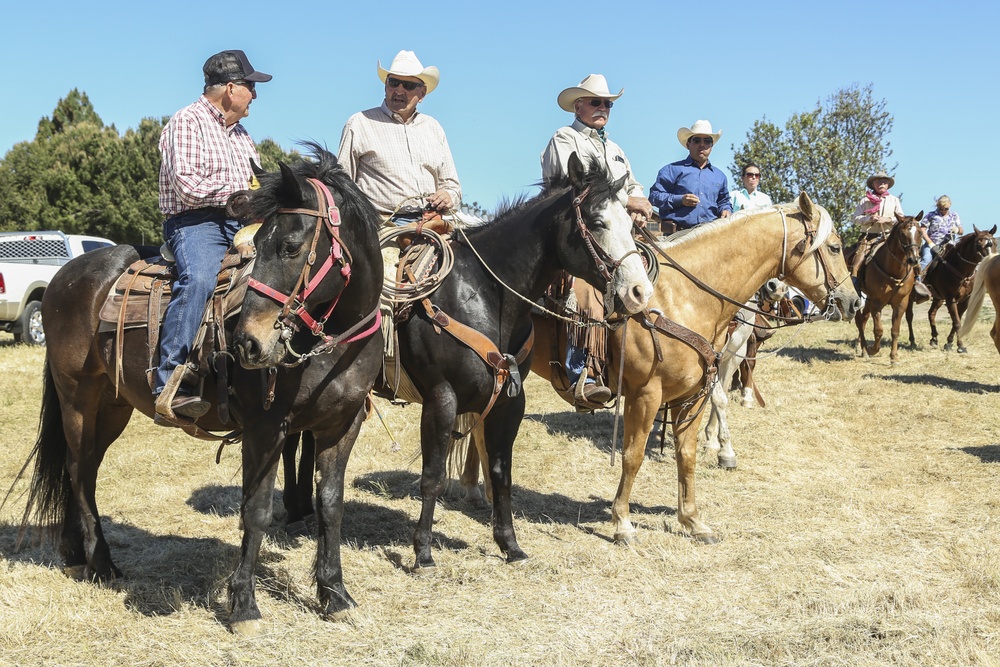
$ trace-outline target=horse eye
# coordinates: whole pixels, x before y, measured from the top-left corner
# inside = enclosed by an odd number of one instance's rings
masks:
[[[842,246],[839,244],[831,244],[829,247],[831,254],[838,254],[842,252]]]
[[[285,257],[292,258],[298,256],[301,252],[304,244],[290,240],[286,240],[282,242],[279,254]]]

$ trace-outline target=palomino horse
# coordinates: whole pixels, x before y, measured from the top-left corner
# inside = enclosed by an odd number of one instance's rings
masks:
[[[890,231],[887,239],[874,253],[863,269],[862,290],[867,296],[864,308],[856,314],[855,321],[858,331],[858,355],[866,358],[879,352],[883,331],[880,314],[886,305],[892,306],[890,362],[895,364],[898,359],[898,338],[903,315],[907,309],[919,262],[920,233],[919,222],[923,216],[922,210],[917,216],[905,216],[897,214],[897,222]],[[869,316],[873,322],[872,344],[868,345],[865,336],[865,328]]]
[[[968,301],[968,306],[963,318],[960,330],[958,334],[960,340],[969,334],[976,323],[980,311],[986,294],[990,296],[994,307],[995,315],[994,322],[990,331],[990,335],[999,353],[1000,351],[1000,255],[992,255],[982,261],[974,274],[974,283]]]
[[[952,324],[944,349],[950,351],[956,336],[961,329],[963,314],[968,304],[966,300],[973,289],[973,275],[981,261],[996,251],[995,235],[997,228],[996,224],[992,229],[980,231],[974,225],[972,233],[963,236],[928,267],[924,282],[931,293],[932,299],[928,313],[931,332],[930,347],[938,347],[938,333],[936,325],[936,314],[942,303],[946,305]],[[912,300],[907,307],[906,316],[911,347],[916,347],[912,324],[913,308]],[[958,353],[965,353],[966,349],[962,341],[962,336],[958,334],[957,349]]]
[[[490,224],[465,230],[454,247],[454,269],[423,305],[415,305],[408,316],[397,324],[399,359],[422,397],[421,432],[422,468],[421,481],[422,511],[414,534],[415,568],[434,567],[431,550],[433,517],[437,498],[446,487],[447,461],[457,414],[481,414],[493,491],[493,536],[509,562],[528,558],[515,539],[510,496],[512,447],[524,414],[525,400],[520,378],[530,369],[530,356],[523,353],[531,339],[531,307],[562,268],[609,293],[625,312],[634,313],[644,308],[652,289],[630,233],[631,221],[616,195],[623,182],[609,184],[605,170],[596,161],[586,169],[574,154],[569,163],[569,177],[561,183],[548,183],[540,195],[503,212]],[[474,326],[476,337],[462,331]]]
[[[240,561],[228,584],[233,631],[253,631],[261,617],[255,598],[255,565],[264,531],[269,524],[276,466],[287,434],[309,430],[316,436],[319,510],[316,573],[319,598],[325,615],[337,615],[355,604],[343,585],[340,540],[345,465],[365,415],[365,400],[381,365],[382,338],[377,311],[383,269],[377,234],[379,219],[370,203],[338,165],[334,156],[315,146],[317,162],[306,161],[264,177],[249,199],[255,217],[265,219],[255,237],[256,261],[234,338],[246,369],[235,364],[231,371],[231,423],[222,423],[213,409],[197,423],[203,430],[243,428],[243,497],[241,516],[244,532]],[[99,309],[120,275],[138,256],[129,246],[118,246],[86,254],[68,264],[53,278],[42,302],[43,317],[61,325],[48,331],[40,432],[32,455],[36,463],[23,523],[32,519],[61,535],[60,552],[68,570],[89,580],[108,581],[120,576],[104,536],[95,499],[98,468],[109,446],[120,436],[135,409],[153,418],[154,406],[146,373],[149,363],[145,328],[126,330],[121,350],[116,350],[115,332],[99,332]],[[120,380],[116,383],[116,352],[120,354]],[[205,398],[218,395],[212,386]],[[215,383],[210,373],[205,387]]]
[[[827,317],[852,316],[861,305],[850,281],[839,237],[826,210],[816,205],[803,192],[795,203],[760,209],[700,226],[685,236],[664,246],[671,260],[663,263],[647,315],[612,333],[608,348],[614,358],[624,338],[624,359],[613,359],[611,377],[616,377],[618,364],[624,363],[621,392],[625,398],[622,476],[612,507],[615,541],[629,541],[636,533],[629,516],[629,499],[634,481],[643,461],[647,441],[659,408],[666,403],[671,418],[678,474],[678,520],[695,538],[706,543],[716,542],[712,529],[701,519],[696,505],[694,480],[698,433],[703,408],[712,389],[711,382],[717,352],[725,343],[729,322],[758,287],[774,276],[803,291],[810,300],[824,305]],[[658,332],[667,328],[663,318],[671,318],[688,342]],[[677,266],[711,284],[709,289],[690,280]],[[653,318],[656,311],[663,312],[663,317]]]

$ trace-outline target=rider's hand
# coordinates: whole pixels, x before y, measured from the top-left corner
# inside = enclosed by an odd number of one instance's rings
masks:
[[[453,202],[450,194],[445,189],[440,189],[428,197],[427,202],[429,206],[438,211],[446,211],[452,208]]]
[[[682,205],[691,207],[696,206],[700,203],[700,199],[697,195],[690,193],[682,195],[681,202]]]

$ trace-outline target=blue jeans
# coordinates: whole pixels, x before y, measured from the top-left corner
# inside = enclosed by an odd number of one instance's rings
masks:
[[[567,343],[567,350],[566,354],[565,367],[568,379],[571,386],[575,385],[585,369],[587,354],[587,350]],[[594,380],[588,376],[587,383],[594,383]]]
[[[919,266],[922,273],[932,260],[933,255],[930,247],[925,241],[920,248],[920,255]]]
[[[154,396],[161,392],[174,369],[186,361],[203,316],[205,308],[214,291],[222,261],[240,227],[240,222],[226,218],[224,209],[199,209],[177,215],[164,221],[164,238],[175,258],[178,277],[172,288],[172,298],[165,312],[160,345],[160,363],[155,375]]]

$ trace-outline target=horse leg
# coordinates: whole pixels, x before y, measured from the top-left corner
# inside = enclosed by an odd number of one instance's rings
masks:
[[[122,577],[122,573],[113,562],[103,531],[96,501],[96,486],[99,467],[110,445],[125,430],[134,408],[120,399],[116,399],[108,382],[85,380],[76,384],[72,401],[62,409],[62,422],[68,447],[65,461],[72,490],[72,498],[67,502],[60,549],[69,576],[93,581],[106,582]]]
[[[867,351],[870,356],[874,356],[881,350],[882,338],[884,331],[881,319],[883,305],[877,310],[873,311],[872,316],[873,331],[872,336],[872,344],[868,346]]]
[[[947,303],[948,310],[952,323],[952,327],[949,333],[945,349],[951,349],[952,344],[958,333],[961,323],[961,314],[959,313],[958,304],[952,301]],[[957,353],[966,353],[967,349],[963,344],[961,338],[957,339]]]
[[[344,586],[341,553],[341,530],[344,511],[344,494],[345,472],[349,457],[366,416],[363,400],[353,420],[339,438],[322,438],[317,442],[316,467],[318,476],[317,487],[317,554],[315,572],[319,600],[325,616],[335,620],[345,617],[349,610],[358,606]]]
[[[628,543],[634,538],[636,531],[630,520],[629,503],[633,485],[644,458],[647,440],[658,411],[662,403],[662,387],[658,378],[654,378],[650,382],[641,387],[634,395],[627,391],[624,412],[624,429],[622,459],[622,473],[618,489],[612,504],[612,516],[614,531],[614,542],[619,543]]]
[[[704,397],[688,408],[672,408],[671,412],[674,423],[675,451],[678,474],[678,519],[683,526],[689,530],[693,538],[703,543],[714,544],[717,540],[711,528],[700,519],[695,500],[695,474],[697,450],[697,440],[696,436],[701,418],[699,412]],[[692,412],[695,416],[689,421],[683,421],[691,418]]]
[[[896,364],[898,361],[898,342],[904,310],[899,302],[892,304],[891,330],[890,364]]]
[[[415,557],[414,569],[436,567],[431,551],[433,519],[437,499],[444,490],[447,479],[447,456],[457,412],[457,401],[453,388],[446,383],[442,383],[424,392],[424,402],[421,417],[421,438],[422,468],[420,485],[422,502],[421,511],[413,538]]]
[[[706,456],[715,455],[720,468],[732,470],[737,467],[736,455],[732,447],[730,431],[727,418],[729,399],[727,393],[723,388],[721,382],[717,382],[713,388],[710,398],[709,414],[705,430],[706,436]]]
[[[493,495],[493,535],[496,543],[509,563],[526,560],[528,556],[518,545],[513,525],[511,496],[512,476],[512,449],[525,411],[525,398],[523,390],[518,396],[511,398],[502,404],[495,406],[485,421],[486,444],[489,457],[489,466]]]
[[[936,313],[942,303],[941,299],[934,298],[928,310],[928,318],[931,332],[930,347],[937,348],[938,344],[938,332],[936,326]]]
[[[261,543],[272,518],[272,498],[278,465],[285,437],[276,419],[273,424],[245,424],[242,452],[243,474],[243,496],[241,510],[241,519],[243,530],[240,559],[229,580],[228,591],[230,614],[229,624],[232,631],[238,634],[254,634],[258,633],[261,616],[256,600],[255,589],[256,581],[255,574]]]
[[[865,334],[865,330],[870,313],[867,302],[865,307],[857,312],[855,316],[855,323],[858,330],[858,338],[856,342],[856,355],[863,358],[868,358],[867,345]]]
[[[460,477],[460,482],[465,492],[466,501],[476,507],[482,508],[487,506],[487,500],[492,504],[492,489],[490,480],[483,424],[479,423],[475,426],[470,434],[463,470]],[[481,471],[484,482],[482,489],[479,484]]]
[[[310,431],[289,435],[282,450],[282,462],[285,485],[282,496],[283,505],[286,511],[284,529],[289,536],[308,536],[309,532],[306,522],[307,517],[314,514],[312,498],[315,458],[315,439]],[[302,443],[300,462],[296,466],[296,457],[300,438]]]
[[[913,328],[913,301],[911,298],[908,302],[905,314],[909,337],[909,343],[911,350],[916,348],[915,338]]]
[[[753,358],[756,354],[758,343],[755,342],[756,338],[751,338],[748,342],[746,355],[748,358],[743,360],[740,364],[738,371],[742,388],[741,404],[744,408],[751,409],[755,406],[754,387],[754,382],[753,375],[756,359]]]

